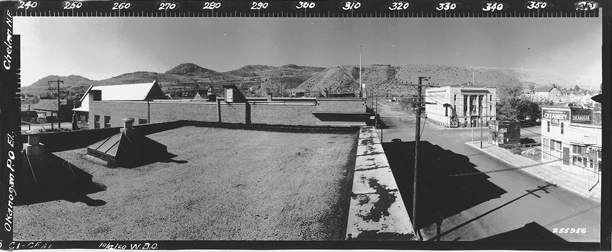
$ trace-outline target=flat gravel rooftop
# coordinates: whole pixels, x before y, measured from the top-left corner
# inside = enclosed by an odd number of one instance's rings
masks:
[[[53,153],[94,177],[92,181],[106,188],[102,191],[86,195],[93,200],[105,203],[100,206],[91,206],[79,201],[56,200],[16,207],[14,234],[15,240],[344,240],[356,150],[357,134],[320,134],[272,132],[186,126],[147,136],[167,146],[169,152],[177,156],[168,162],[158,162],[134,168],[109,168],[90,162],[82,157],[87,152],[83,149]]]

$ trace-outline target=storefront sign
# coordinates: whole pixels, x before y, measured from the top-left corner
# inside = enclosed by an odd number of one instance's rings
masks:
[[[573,123],[591,123],[592,120],[591,113],[592,115],[591,110],[585,109],[579,109],[581,110],[575,109],[577,110],[572,110],[571,121]]]
[[[569,121],[570,119],[570,114],[568,110],[563,110],[547,109],[543,109],[543,119],[546,119],[551,121],[551,125],[559,125],[560,120],[561,121]]]

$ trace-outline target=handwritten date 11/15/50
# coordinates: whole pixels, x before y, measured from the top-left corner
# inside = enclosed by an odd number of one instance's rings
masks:
[[[586,233],[586,228],[553,228],[553,233]]]

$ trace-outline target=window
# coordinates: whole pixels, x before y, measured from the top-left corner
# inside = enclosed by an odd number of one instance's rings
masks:
[[[548,160],[549,158],[550,149],[549,146],[549,139],[545,138],[543,138],[542,141],[543,146],[542,147],[543,158]]]
[[[139,125],[146,124],[148,123],[147,119],[138,119],[138,123]]]
[[[547,132],[550,132],[550,121],[547,121]]]
[[[462,96],[464,97],[463,101],[464,99],[463,104],[463,112],[464,112],[463,114],[464,116],[467,115],[468,107],[468,97],[465,95]]]
[[[111,117],[109,116],[104,116],[104,128],[110,128],[111,126],[110,121]]]
[[[561,129],[561,134],[564,134],[564,123],[560,123]]]
[[[100,116],[98,115],[94,115],[94,128],[96,129],[100,128]]]
[[[560,152],[561,148],[561,145],[562,147],[561,141],[551,140],[552,144],[550,145],[554,145],[553,144],[555,145],[551,147],[554,147],[555,150],[559,150]]]
[[[456,95],[454,95],[454,101],[456,101]]]

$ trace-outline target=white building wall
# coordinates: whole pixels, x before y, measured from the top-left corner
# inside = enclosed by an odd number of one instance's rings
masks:
[[[583,173],[585,169],[589,169],[593,171],[598,172],[600,168],[601,157],[602,131],[601,125],[594,125],[575,123],[571,123],[570,120],[560,120],[557,126],[553,124],[552,120],[543,118],[542,120],[541,133],[542,137],[541,156],[542,161],[556,164],[564,167],[571,168],[575,172],[579,172]],[[595,156],[586,157],[584,152],[593,152]],[[571,109],[566,109],[558,108],[558,110],[569,111],[571,119]],[[564,157],[564,149],[567,148],[568,155]]]
[[[430,88],[426,89],[426,97],[425,101],[429,103],[437,103],[435,104],[426,104],[426,111],[429,119],[447,127],[450,125],[452,110],[451,108],[446,109],[443,105],[448,104],[455,108],[459,123],[463,125],[466,124],[469,126],[470,115],[469,110],[469,97],[466,105],[463,90],[486,90],[490,93],[477,94],[474,103],[478,111],[478,106],[482,105],[481,119],[483,124],[487,122],[487,121],[496,119],[496,100],[497,102],[496,88],[492,88],[468,86],[447,86],[443,87]],[[482,104],[479,104],[478,95],[482,96]]]

